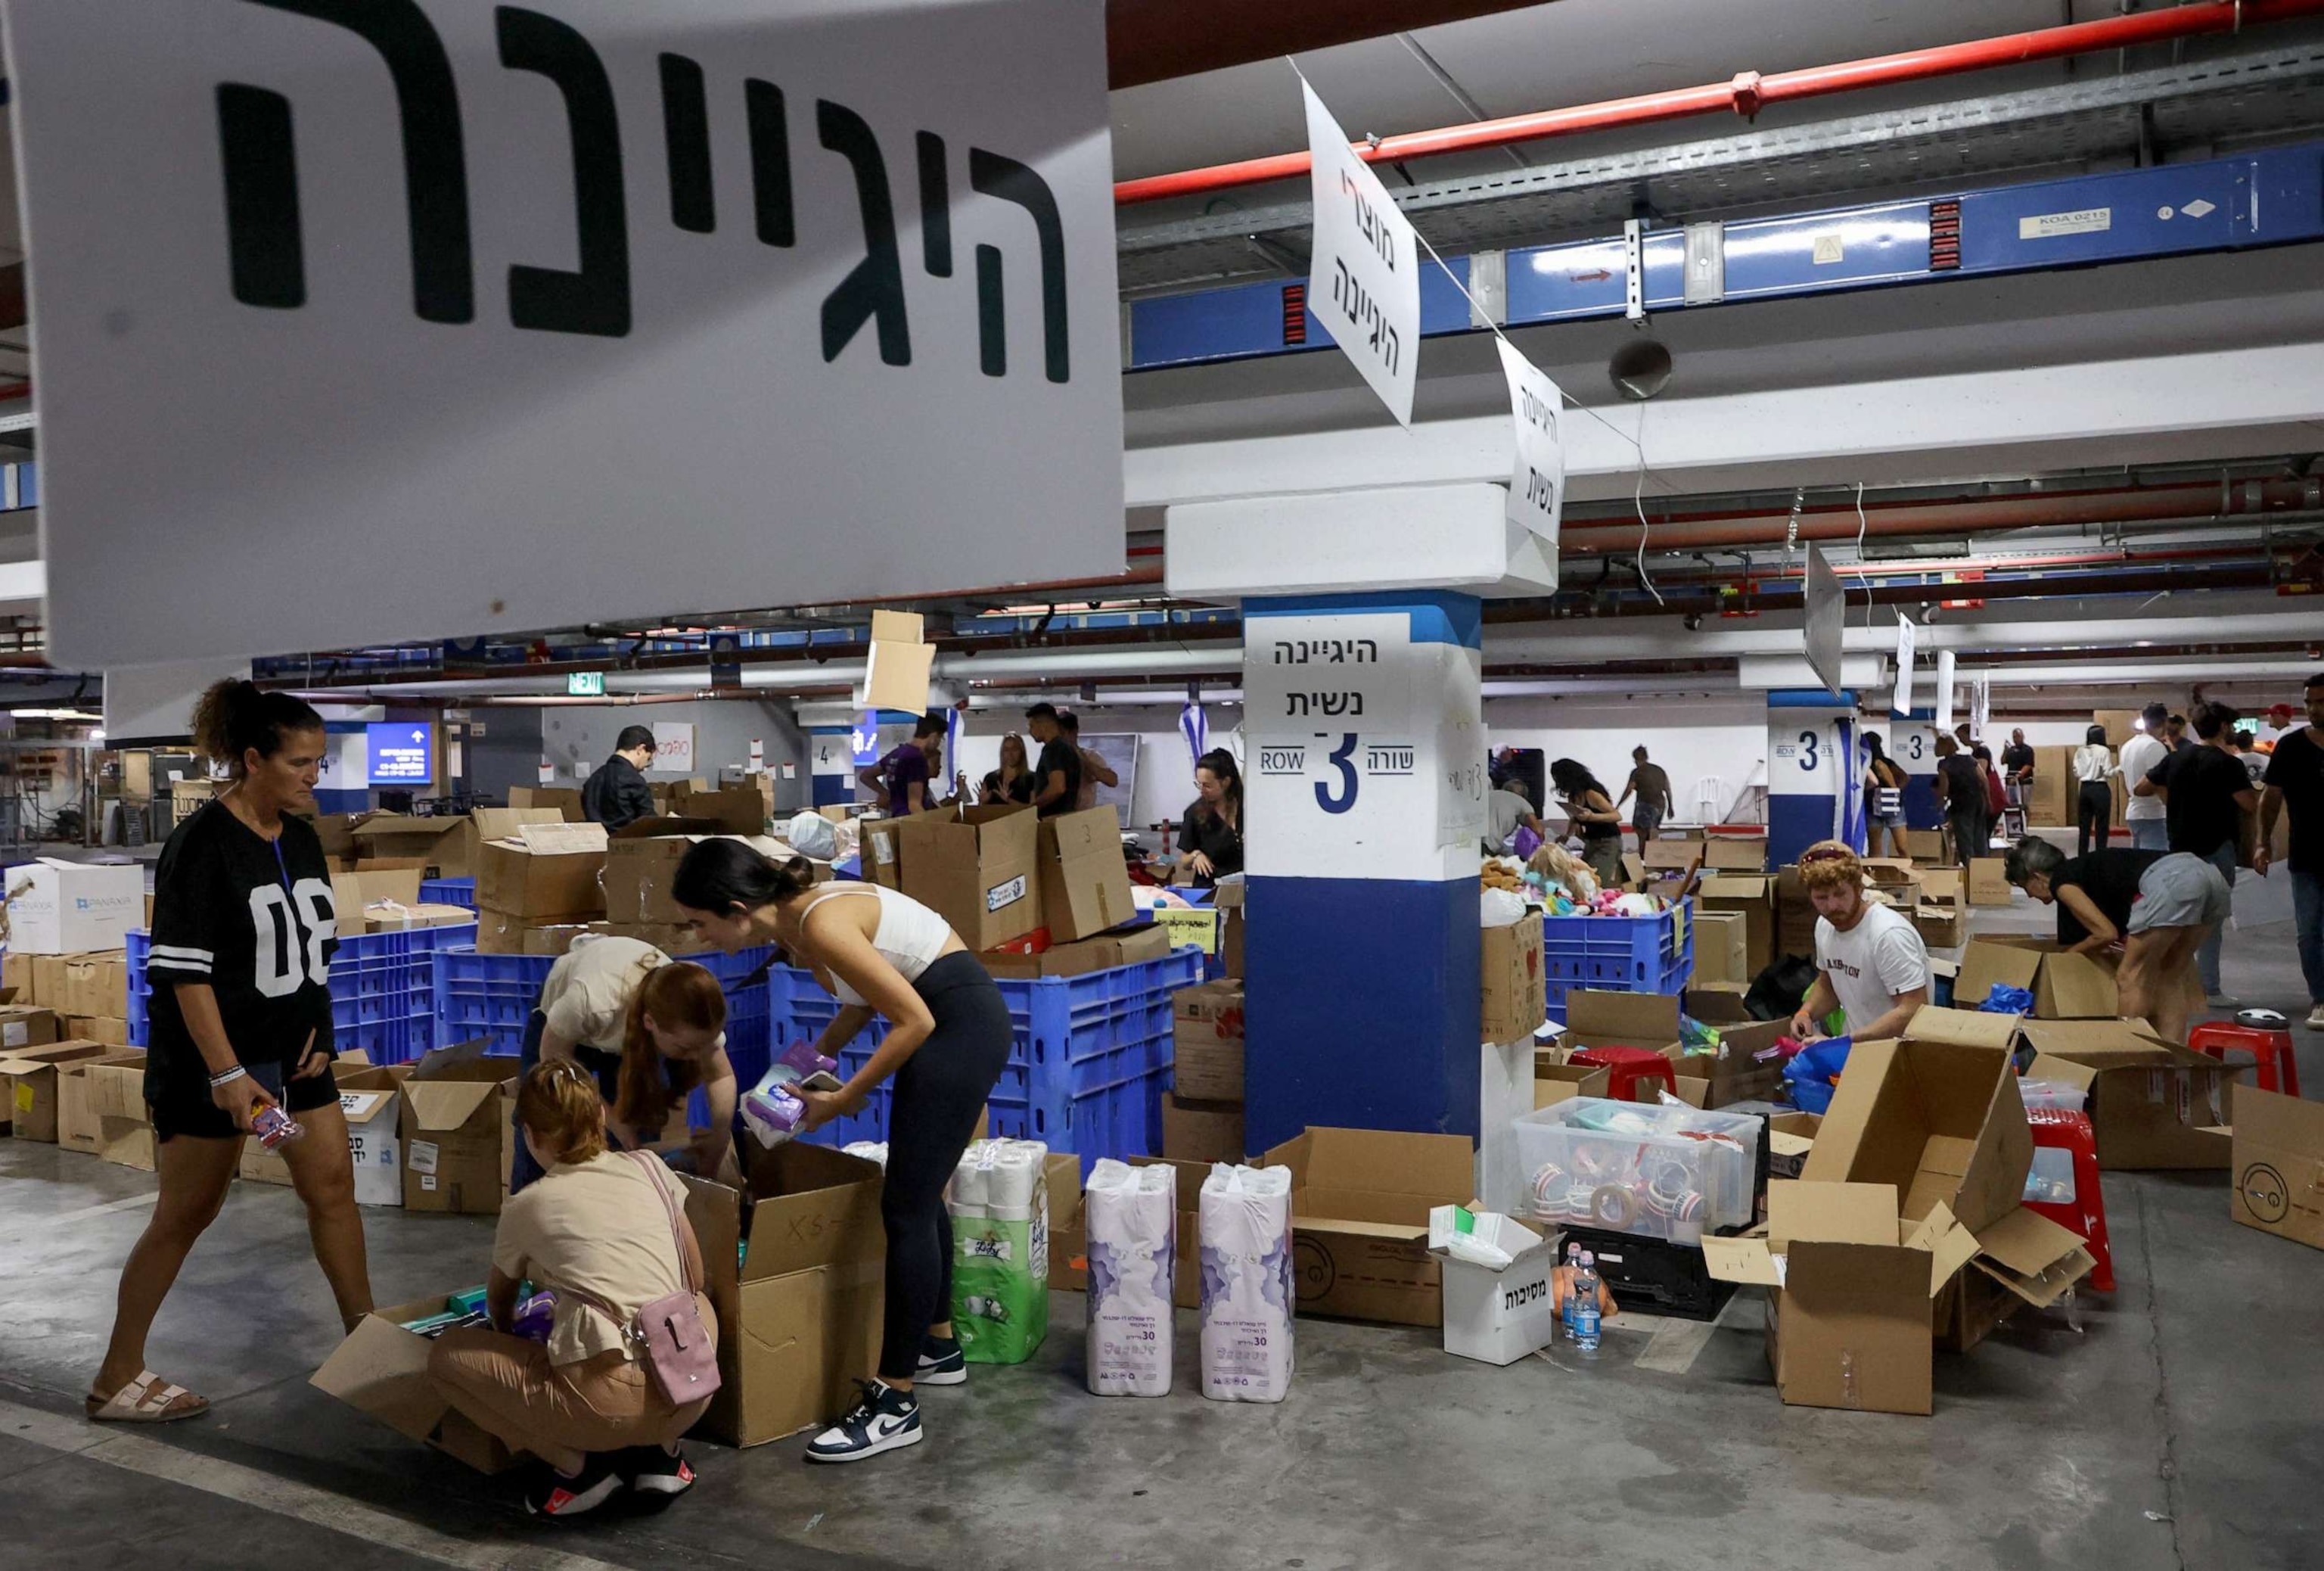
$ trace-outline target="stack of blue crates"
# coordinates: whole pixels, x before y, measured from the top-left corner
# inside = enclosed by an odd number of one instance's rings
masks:
[[[420,885],[418,897],[420,903],[460,906],[476,908],[475,881],[473,877],[424,879]]]
[[[483,1037],[490,1040],[489,1054],[520,1056],[526,1025],[556,957],[477,954],[471,929],[466,947],[447,951],[438,957],[433,1002],[438,1043],[448,1045]],[[726,990],[728,1055],[739,1082],[746,1088],[762,1077],[770,1059],[771,1033],[779,1012],[774,1002],[779,993],[787,1007],[790,973],[774,967],[764,980],[740,986],[770,958],[771,950],[760,947],[733,956],[713,953],[678,956],[708,968]]]
[[[1013,1025],[1010,1058],[988,1103],[991,1136],[1036,1140],[1080,1156],[1084,1179],[1098,1159],[1150,1155],[1160,1146],[1161,1096],[1169,1088],[1174,1063],[1173,993],[1204,980],[1204,956],[1194,947],[1182,947],[1159,959],[1069,976],[998,980]],[[789,972],[788,1021],[779,1021],[775,1051],[798,1040],[816,1041],[837,1013],[839,1003],[805,972]],[[827,1145],[887,1138],[889,1088],[882,1086],[860,1114],[835,1121],[811,1138]],[[876,1020],[839,1054],[843,1080],[862,1067],[885,1035],[885,1024]]]
[[[1566,993],[1574,990],[1680,993],[1691,976],[1695,947],[1692,900],[1652,916],[1627,917],[1588,915],[1543,917],[1546,1011],[1551,1021],[1563,1022]]]
[[[330,986],[336,1048],[341,1052],[362,1049],[375,1065],[415,1061],[436,1044],[436,969],[439,952],[455,946],[473,946],[477,931],[473,923],[348,937],[340,939],[331,965]],[[130,933],[125,946],[129,969],[128,1028],[133,1045],[147,1046],[150,1037],[150,933],[141,930]]]

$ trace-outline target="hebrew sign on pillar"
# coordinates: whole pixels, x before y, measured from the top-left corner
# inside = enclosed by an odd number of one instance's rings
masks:
[[[15,0],[9,9],[13,109],[34,279],[51,643],[60,659],[115,664],[403,639],[463,637],[582,622],[920,593],[960,584],[1102,574],[1120,568],[1120,364],[1102,8],[1076,0],[898,0],[856,8],[798,0],[542,0],[537,7],[452,0]],[[361,595],[330,592],[322,563],[362,570]]]

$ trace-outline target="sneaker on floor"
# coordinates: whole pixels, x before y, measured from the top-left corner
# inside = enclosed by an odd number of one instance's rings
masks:
[[[2305,1023],[2308,1030],[2324,1031],[2324,1003],[2319,1003],[2313,1008]]]
[[[2215,1010],[2234,1010],[2240,1007],[2240,1001],[2235,997],[2222,993],[2207,994],[2206,1002],[2207,1007]]]
[[[525,1492],[524,1503],[530,1514],[559,1518],[577,1517],[601,1506],[622,1486],[622,1478],[615,1469],[613,1455],[590,1455],[578,1476],[567,1477],[545,1465]]]
[[[861,1461],[888,1451],[918,1444],[924,1436],[916,1399],[876,1381],[861,1382],[862,1397],[855,1408],[811,1442],[805,1455],[809,1463],[835,1464]]]
[[[632,1446],[615,1455],[614,1466],[624,1483],[632,1489],[647,1494],[672,1497],[684,1492],[695,1483],[695,1475],[681,1452],[672,1453],[655,1446]]]
[[[957,1340],[927,1335],[924,1340],[914,1375],[915,1386],[925,1385],[946,1386],[965,1384],[968,1377],[964,1355]]]

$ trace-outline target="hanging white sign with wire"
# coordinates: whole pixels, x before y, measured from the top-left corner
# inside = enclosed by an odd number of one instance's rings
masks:
[[[1514,424],[1514,457],[1506,512],[1510,522],[1530,532],[1543,542],[1543,556],[1554,578],[1557,563],[1556,550],[1565,482],[1562,436],[1563,396],[1557,385],[1503,337],[1496,342],[1509,390]]]
[[[1910,617],[1899,612],[1898,622],[1895,675],[1890,709],[1893,716],[1910,716],[1912,710],[1916,630]]]
[[[1839,580],[1819,545],[1809,545],[1804,581],[1805,622],[1804,639],[1806,658],[1827,691],[1837,694],[1843,688],[1842,651],[1846,599]]]
[[[1311,152],[1314,234],[1306,306],[1401,424],[1411,424],[1420,336],[1419,247],[1415,231],[1368,164],[1356,157],[1342,129],[1303,77],[1302,86]]]

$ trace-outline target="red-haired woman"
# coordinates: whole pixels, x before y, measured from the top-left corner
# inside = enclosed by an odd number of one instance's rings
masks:
[[[539,1062],[575,1060],[593,1076],[606,1106],[608,1134],[618,1149],[663,1149],[705,1177],[716,1177],[731,1151],[738,1087],[725,1049],[726,1000],[714,975],[635,938],[600,937],[581,938],[552,967],[528,1026],[521,1058],[526,1072]],[[669,1120],[696,1086],[705,1091],[710,1123],[684,1139],[664,1138]],[[520,1139],[512,1167],[511,1195],[520,1193],[542,1172]]]

